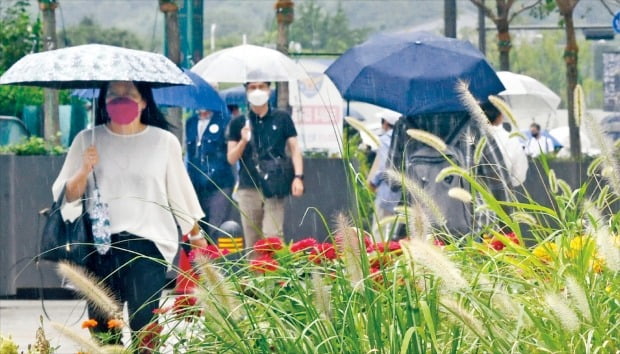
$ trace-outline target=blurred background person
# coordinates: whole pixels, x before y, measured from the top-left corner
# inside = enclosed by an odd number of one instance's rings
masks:
[[[231,195],[235,180],[232,168],[227,160],[227,146],[225,133],[230,120],[228,116],[221,113],[204,110],[199,110],[196,114],[187,120],[185,128],[186,138],[186,156],[188,172],[205,216],[202,220],[201,226],[208,235],[212,236],[217,228],[228,219],[232,208]]]

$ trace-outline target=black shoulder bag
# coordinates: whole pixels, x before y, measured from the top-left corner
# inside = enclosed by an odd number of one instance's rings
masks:
[[[258,177],[257,184],[265,198],[282,198],[291,194],[291,187],[294,177],[294,167],[290,157],[275,157],[270,153],[271,158],[263,160],[259,159],[258,150],[258,144],[255,142],[256,136],[250,138],[252,146],[252,159],[257,171]]]
[[[87,256],[94,251],[92,229],[90,219],[86,209],[85,197],[82,197],[82,202],[83,212],[77,219],[72,222],[65,221],[61,214],[61,208],[64,201],[66,186],[64,186],[57,200],[53,202],[51,207],[40,212],[47,217],[41,236],[39,258],[45,260],[54,262],[67,261],[77,265],[85,265]]]

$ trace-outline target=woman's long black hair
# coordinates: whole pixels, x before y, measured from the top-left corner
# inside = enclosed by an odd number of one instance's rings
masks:
[[[147,83],[139,82],[133,82],[136,88],[142,97],[146,104],[145,108],[141,113],[140,119],[141,123],[161,128],[169,131],[172,126],[158,108],[154,100],[151,87]],[[97,108],[95,111],[95,125],[106,124],[110,119],[106,110],[106,97],[109,83],[107,83],[102,87],[101,87],[97,103]]]

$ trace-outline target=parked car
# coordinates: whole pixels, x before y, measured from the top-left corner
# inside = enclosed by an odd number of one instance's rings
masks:
[[[22,121],[16,117],[10,116],[0,116],[0,146],[10,145],[13,144],[18,143],[28,138],[30,134],[28,130]]]

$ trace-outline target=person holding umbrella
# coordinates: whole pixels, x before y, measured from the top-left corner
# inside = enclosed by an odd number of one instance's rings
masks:
[[[283,237],[284,207],[284,196],[265,196],[265,190],[261,186],[261,180],[265,180],[268,176],[259,174],[258,167],[261,161],[281,159],[285,158],[287,147],[290,152],[294,173],[291,180],[283,182],[290,185],[290,193],[295,197],[301,196],[304,190],[303,177],[303,163],[301,151],[297,139],[297,134],[293,121],[288,113],[270,108],[268,102],[271,82],[257,81],[245,83],[247,97],[250,107],[247,117],[240,116],[233,120],[229,127],[227,161],[232,165],[240,162],[238,191],[236,196],[240,209],[245,241],[245,246],[248,250],[263,236]],[[257,257],[253,253],[250,258]]]
[[[70,148],[63,166],[53,186],[54,198],[66,187],[66,202],[63,208],[63,216],[78,215],[82,212],[81,197],[90,196],[94,186],[98,187],[102,198],[108,205],[111,239],[109,245],[100,245],[95,237],[96,251],[88,259],[87,266],[114,294],[122,303],[127,302],[129,313],[129,326],[134,336],[152,321],[153,311],[159,306],[159,299],[166,282],[167,265],[171,264],[177,252],[179,240],[177,225],[183,233],[188,233],[191,244],[195,247],[205,247],[206,243],[195,222],[204,216],[183,162],[181,146],[177,138],[167,130],[170,126],[155,104],[150,86],[144,83],[125,81],[112,81],[101,88],[95,113],[95,125],[93,129],[83,131],[77,135]],[[99,325],[94,329],[97,333],[107,331],[106,320],[89,304],[89,316],[96,319]]]

